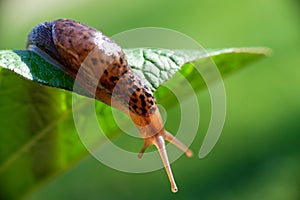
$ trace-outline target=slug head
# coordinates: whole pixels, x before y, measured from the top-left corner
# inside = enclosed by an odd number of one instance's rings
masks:
[[[167,154],[166,149],[165,140],[173,144],[185,152],[188,157],[190,157],[193,155],[192,151],[181,142],[174,136],[164,129],[161,117],[158,109],[155,104],[156,109],[155,109],[154,113],[147,116],[142,116],[131,112],[130,115],[139,130],[140,134],[144,139],[144,144],[138,156],[140,158],[142,157],[146,149],[151,145],[155,145],[159,152],[162,160],[170,182],[171,186],[172,192],[176,192],[178,191],[170,165]]]

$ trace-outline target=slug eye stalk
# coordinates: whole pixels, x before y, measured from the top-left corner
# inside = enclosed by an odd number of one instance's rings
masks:
[[[144,144],[138,156],[141,159],[147,147],[151,145],[155,145],[159,152],[165,168],[167,174],[171,185],[171,189],[175,194],[178,190],[172,171],[170,165],[166,151],[165,140],[173,144],[183,151],[184,151],[187,156],[190,157],[193,155],[193,152],[186,146],[182,143],[175,137],[167,131],[163,130],[164,134],[157,134],[152,137],[145,139]]]

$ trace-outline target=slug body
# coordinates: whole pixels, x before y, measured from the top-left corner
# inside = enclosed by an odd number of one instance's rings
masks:
[[[148,146],[155,145],[159,151],[169,178],[173,192],[177,192],[177,187],[174,180],[168,159],[165,146],[165,140],[169,141],[177,146],[185,152],[187,156],[192,156],[192,152],[172,135],[164,129],[162,120],[152,92],[149,88],[134,72],[128,65],[124,54],[121,48],[113,41],[99,31],[76,21],[67,19],[60,19],[54,21],[46,22],[39,24],[29,33],[26,46],[27,49],[32,50],[45,57],[70,76],[78,80],[81,87],[82,87],[97,99],[111,106],[115,107],[128,114],[135,124],[144,140],[144,145],[138,156],[141,157]]]

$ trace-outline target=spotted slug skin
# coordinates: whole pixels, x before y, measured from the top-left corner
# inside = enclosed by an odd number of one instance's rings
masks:
[[[173,136],[164,129],[161,117],[155,99],[151,90],[128,65],[124,54],[120,46],[113,41],[98,30],[73,20],[67,19],[60,19],[39,24],[29,33],[26,46],[28,50],[32,50],[53,60],[58,67],[73,78],[79,81],[79,84],[99,100],[111,106],[113,106],[128,114],[136,125],[141,135],[144,139],[144,145],[139,155],[140,158],[148,146],[154,145],[158,148],[171,183],[172,191],[176,193],[177,189],[171,170],[165,148],[165,144],[164,140],[167,140],[174,144],[184,151],[189,156],[193,155],[191,151]]]
[[[78,71],[83,62],[93,69],[92,74],[85,78],[91,78],[97,72],[102,74],[98,84],[102,86],[99,90],[104,90],[102,95],[96,95],[96,98],[110,105],[110,99],[114,90],[114,94],[122,99],[126,99],[130,97],[129,106],[129,110],[139,115],[148,116],[153,113],[156,109],[154,96],[148,86],[142,83],[138,76],[136,75],[128,65],[123,52],[120,47],[116,45],[113,41],[95,29],[84,25],[76,21],[64,19],[53,21],[40,24],[29,34],[27,42],[27,47],[34,45],[49,55],[61,64],[64,69],[63,70],[75,79]],[[107,46],[113,47],[114,52],[110,55],[106,54],[105,50],[101,50]],[[100,44],[102,48],[97,48],[98,43],[95,42],[95,38],[102,41]],[[115,87],[120,78],[121,76],[123,84],[119,83],[115,89]],[[127,106],[128,102],[122,102]],[[85,58],[89,55],[88,59]],[[103,71],[98,70],[103,69]]]

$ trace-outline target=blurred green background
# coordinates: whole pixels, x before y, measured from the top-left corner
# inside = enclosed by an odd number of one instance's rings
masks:
[[[124,1],[68,0],[63,1],[3,0],[0,3],[0,49],[24,49],[27,34],[32,27],[41,22],[58,18],[72,18],[102,30],[108,36],[130,29],[140,27],[162,27],[177,30],[193,38],[206,48],[253,46],[266,46],[273,49],[273,55],[225,78],[228,107],[225,126],[221,138],[209,156],[201,160],[196,157],[190,158],[183,156],[172,165],[179,189],[178,194],[172,194],[164,170],[143,174],[132,174],[120,172],[106,167],[91,157],[87,157],[73,167],[32,194],[29,199],[174,199],[284,199],[293,200],[300,199],[300,56],[300,2],[296,0],[259,0],[245,1],[233,0],[221,1],[214,0],[182,1],[160,0],[146,1],[128,0]],[[207,90],[199,94],[203,116],[209,115],[209,109],[204,106],[209,105]],[[191,147],[197,155],[206,126],[200,128],[198,135]]]

